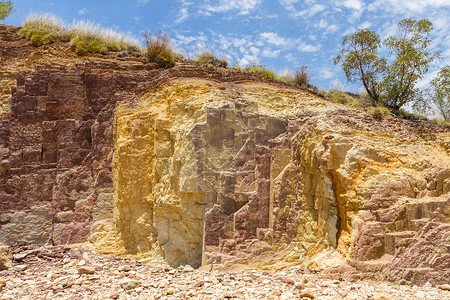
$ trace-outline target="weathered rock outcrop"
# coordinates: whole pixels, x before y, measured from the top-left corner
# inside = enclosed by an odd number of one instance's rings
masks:
[[[241,264],[263,268],[280,268],[294,264],[321,269],[336,266],[329,272],[344,272],[348,276],[372,276],[379,279],[443,282],[450,274],[450,130],[426,123],[415,123],[390,117],[377,121],[363,111],[332,103],[304,91],[234,70],[204,68],[191,65],[178,65],[170,71],[143,64],[134,58],[116,58],[112,55],[77,58],[65,44],[35,48],[15,37],[13,28],[2,26],[0,44],[10,41],[7,48],[0,46],[3,56],[0,92],[3,106],[0,133],[0,242],[11,245],[17,242],[63,244],[88,241],[101,252],[126,255],[148,261],[166,261],[172,265]]]

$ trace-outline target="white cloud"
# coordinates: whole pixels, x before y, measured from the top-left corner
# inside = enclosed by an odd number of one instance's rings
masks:
[[[420,13],[427,9],[438,8],[450,7],[450,1],[446,0],[410,0],[406,1],[400,0],[375,0],[374,2],[368,5],[368,9],[372,11],[376,10],[380,10],[393,11],[399,13],[404,13],[405,10],[414,11],[412,12]]]
[[[292,53],[289,53],[285,55],[286,60],[292,63],[295,62],[296,62],[297,58],[297,56]]]
[[[149,0],[137,0],[137,6],[143,6],[149,2]]]
[[[79,16],[80,15],[84,15],[87,14],[88,10],[87,8],[83,8],[79,10],[78,11]]]
[[[326,8],[324,5],[320,4],[315,4],[311,7],[300,11],[293,11],[291,12],[291,16],[295,17],[304,16],[311,17],[320,12],[324,11]]]
[[[324,34],[333,33],[338,29],[338,26],[334,24],[331,24],[331,25],[326,21],[323,19],[321,19],[319,23],[315,26],[322,29],[325,29]]]
[[[176,20],[175,23],[181,23],[188,19],[189,18],[189,14],[188,9],[187,7],[182,7],[180,10]]]
[[[279,53],[280,55],[280,50],[277,50],[275,51],[271,49],[267,48],[262,51],[262,55],[265,57],[269,57],[271,58],[278,57]]]
[[[308,6],[304,8],[306,9],[300,10],[296,9],[293,4],[294,4],[300,1],[297,0],[281,0],[280,2],[285,8],[289,13],[290,16],[294,18],[301,17],[311,17],[320,12],[324,11],[326,8],[326,6],[322,4],[317,4],[313,2],[315,1],[305,1]]]
[[[256,56],[260,53],[260,49],[256,47],[252,46],[249,48],[249,51],[255,56]]]
[[[356,10],[362,10],[363,8],[363,3],[359,0],[347,0],[340,2],[343,7],[344,5],[344,7]]]
[[[315,52],[320,50],[321,49],[321,45],[320,44],[314,45],[312,45],[304,43],[300,43],[297,48],[299,51],[304,52]]]
[[[239,65],[244,66],[252,64],[259,64],[260,61],[258,57],[253,55],[248,54],[244,54],[244,56],[238,60]]]
[[[319,78],[324,80],[334,78],[332,77],[336,77],[335,76],[334,72],[328,67],[326,66],[321,68],[320,68],[317,73]]]
[[[134,20],[136,24],[139,24],[142,19],[142,17],[140,17],[136,16],[135,18],[134,16]]]
[[[240,15],[248,15],[251,11],[255,10],[258,5],[263,1],[261,0],[220,0],[218,4],[210,5],[204,5],[202,13],[206,15],[211,15],[211,13],[219,13],[226,12],[232,10],[238,10]]]
[[[368,21],[366,21],[362,23],[357,27],[360,29],[367,29],[371,27],[372,25],[372,23]]]
[[[336,7],[337,6],[341,6],[352,10],[353,11],[351,15],[348,20],[353,23],[354,21],[359,20],[362,14],[365,9],[365,4],[360,0],[351,0],[339,1],[339,0],[335,2]]]
[[[277,34],[273,32],[264,32],[260,34],[260,37],[266,41],[267,43],[272,44],[277,46],[286,45],[288,44],[288,41],[284,38],[281,37]]]

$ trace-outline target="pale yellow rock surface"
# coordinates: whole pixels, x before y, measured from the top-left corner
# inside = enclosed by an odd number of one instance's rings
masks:
[[[415,203],[445,203],[449,190],[449,175],[440,176],[434,188],[427,187],[432,178],[450,168],[448,148],[449,132],[416,134],[413,124],[409,127],[392,119],[380,123],[358,110],[338,105],[300,91],[282,89],[261,84],[245,84],[222,87],[215,83],[191,79],[173,82],[131,104],[124,103],[116,109],[114,131],[115,145],[113,169],[114,175],[114,221],[104,220],[91,227],[91,243],[102,252],[126,255],[152,262],[165,261],[172,265],[189,264],[199,267],[203,263],[222,264],[233,263],[273,269],[299,264],[318,270],[341,264],[347,259],[373,260],[398,249],[383,235],[408,233],[415,220],[411,217],[403,222],[394,221],[381,228],[378,210],[393,208],[408,209]],[[378,226],[372,241],[368,243],[361,240],[370,226]],[[383,240],[376,240],[377,233]]]

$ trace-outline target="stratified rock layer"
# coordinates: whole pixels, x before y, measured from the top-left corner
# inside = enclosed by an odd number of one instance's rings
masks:
[[[0,242],[9,245],[16,243],[64,244],[88,241],[102,252],[129,256],[151,262],[164,261],[174,266],[189,264],[196,267],[205,264],[228,266],[235,265],[275,269],[299,264],[312,269],[339,267],[328,271],[341,272],[354,277],[368,276],[413,282],[444,282],[450,274],[450,130],[434,125],[404,121],[390,117],[377,121],[363,111],[328,102],[307,92],[234,70],[211,69],[181,64],[170,70],[159,69],[154,65],[145,65],[133,58],[117,60],[114,56],[78,58],[64,45],[35,48],[14,36],[14,28],[2,26],[0,37],[9,47],[0,47],[4,57],[0,82],[1,119],[0,138]]]

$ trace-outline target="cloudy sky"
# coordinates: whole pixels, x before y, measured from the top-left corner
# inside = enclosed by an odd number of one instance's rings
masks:
[[[226,58],[231,66],[234,62],[244,66],[248,64],[262,64],[280,74],[285,70],[295,71],[303,65],[307,66],[312,75],[312,83],[323,89],[329,89],[338,82],[345,84],[349,90],[357,92],[359,87],[355,85],[347,85],[343,72],[331,62],[337,54],[344,34],[352,34],[359,29],[366,28],[377,31],[382,38],[395,33],[397,23],[404,18],[411,17],[416,19],[429,18],[434,25],[432,49],[442,51],[443,60],[418,84],[425,87],[427,81],[435,74],[440,65],[450,64],[450,0],[377,0],[373,1],[351,0],[331,0],[327,1],[309,0],[300,1],[296,0],[168,0],[95,0],[60,1],[54,0],[13,0],[17,11],[5,20],[6,24],[20,25],[30,12],[50,12],[60,17],[68,23],[82,19],[93,21],[140,38],[142,31],[148,29],[156,31],[161,30],[170,34],[176,47],[189,56],[193,56],[201,51],[211,51],[217,56]]]

